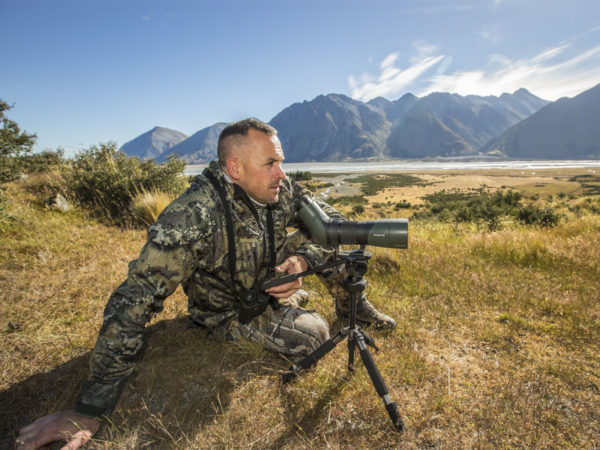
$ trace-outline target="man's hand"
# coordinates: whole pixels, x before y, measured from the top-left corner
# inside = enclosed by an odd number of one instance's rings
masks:
[[[284,261],[281,265],[275,267],[275,271],[281,273],[286,273],[290,274],[303,272],[307,270],[308,265],[305,259],[300,256],[291,256]],[[270,288],[266,292],[276,298],[284,298],[288,297],[297,291],[302,285],[302,278],[298,278],[297,280],[281,285]]]
[[[31,424],[21,429],[18,437],[16,440],[16,448],[20,450],[28,450],[37,449],[55,441],[65,440],[68,443],[60,450],[74,450],[79,448],[85,444],[99,429],[101,424],[97,419],[78,415],[72,411],[61,411],[39,419]]]

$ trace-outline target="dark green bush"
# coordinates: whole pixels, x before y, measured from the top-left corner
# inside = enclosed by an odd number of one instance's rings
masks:
[[[514,215],[515,211],[521,204],[522,194],[512,191],[505,192],[499,191],[494,193],[490,193],[483,190],[467,193],[461,192],[453,192],[443,191],[433,194],[428,195],[424,197],[429,209],[415,214],[415,218],[423,218],[434,217],[450,221],[463,222],[469,222],[484,221],[493,226],[497,225],[499,218],[503,215]]]
[[[423,184],[423,180],[415,176],[405,174],[388,173],[384,174],[371,174],[359,175],[358,177],[347,180],[348,183],[361,183],[361,190],[364,195],[374,195],[380,191],[395,187],[406,187],[406,186]]]
[[[36,135],[27,133],[21,130],[16,122],[7,118],[4,112],[12,109],[7,103],[0,99],[0,185],[4,183],[18,178],[22,173],[22,156],[30,152],[36,140]]]
[[[77,154],[72,161],[68,177],[68,185],[71,194],[80,204],[94,208],[104,216],[118,223],[127,225],[132,223],[132,217],[129,209],[132,199],[138,192],[155,190],[176,196],[183,192],[188,184],[187,177],[183,176],[185,162],[177,158],[172,158],[167,162],[161,165],[156,164],[153,160],[142,161],[135,157],[131,157],[117,151],[115,143],[110,143],[92,147]]]
[[[489,193],[481,189],[475,192],[464,193],[443,191],[429,195],[424,198],[428,206],[427,210],[416,212],[412,218],[419,219],[433,218],[447,222],[485,222],[490,230],[497,230],[500,226],[502,217],[514,217],[528,225],[555,226],[558,221],[558,215],[549,209],[541,209],[531,205],[526,207],[522,205],[522,194],[514,191],[500,191]]]
[[[342,196],[329,198],[326,200],[328,204],[332,206],[337,205],[343,205],[347,206],[354,205],[364,205],[368,203],[367,199],[360,195],[355,195],[351,196]]]
[[[363,205],[356,205],[352,207],[352,215],[358,215],[364,213],[365,209]]]
[[[558,214],[548,208],[543,209],[532,205],[522,207],[518,210],[517,217],[521,222],[527,225],[538,225],[544,227],[552,227],[557,225],[559,218]]]
[[[55,169],[62,170],[68,165],[68,161],[64,157],[64,151],[61,149],[57,149],[56,151],[46,150],[39,153],[25,155],[21,157],[21,161],[23,169],[23,172],[27,173],[44,172]]]
[[[412,207],[411,203],[405,200],[404,200],[397,202],[394,207],[395,210],[397,211],[401,209],[408,209]]]
[[[292,180],[297,181],[307,181],[312,180],[312,173],[309,171],[295,171],[293,172],[287,173],[286,176]]]

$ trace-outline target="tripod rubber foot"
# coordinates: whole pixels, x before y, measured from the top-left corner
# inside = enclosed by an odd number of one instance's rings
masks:
[[[395,402],[390,403],[385,405],[387,411],[390,418],[394,424],[398,431],[403,431],[405,427],[404,423],[399,413],[397,406]]]

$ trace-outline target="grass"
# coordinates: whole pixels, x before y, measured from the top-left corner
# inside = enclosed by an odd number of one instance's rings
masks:
[[[130,207],[131,211],[137,222],[146,226],[149,226],[155,222],[162,210],[172,202],[175,196],[154,189],[152,190],[143,190],[139,192],[134,196]]]
[[[207,339],[204,331],[186,328],[186,298],[180,290],[165,302],[165,310],[149,324],[145,354],[127,385],[111,420],[94,438],[94,448],[579,448],[596,449],[600,440],[600,252],[600,216],[588,208],[570,211],[571,204],[554,203],[564,214],[555,228],[529,227],[510,221],[493,233],[471,223],[410,222],[408,250],[370,248],[373,254],[369,264],[367,292],[372,303],[398,320],[394,332],[370,332],[381,350],[372,353],[407,426],[405,433],[395,432],[362,364],[351,378],[347,372],[347,346],[345,340],[312,370],[289,385],[280,385],[279,376],[290,363],[250,343],[220,344]],[[127,261],[135,258],[146,237],[140,230],[116,228],[94,220],[78,209],[64,214],[46,209],[41,201],[17,183],[8,186],[0,217],[0,403],[0,448],[11,448],[17,428],[49,412],[70,407],[87,370],[87,361],[101,322],[102,311],[109,294],[126,277]],[[332,300],[314,277],[306,278],[305,285],[312,295],[310,307],[319,310],[335,330],[344,325],[336,321]],[[378,208],[391,217],[396,215],[393,204]],[[596,202],[596,197],[577,197],[571,203]]]

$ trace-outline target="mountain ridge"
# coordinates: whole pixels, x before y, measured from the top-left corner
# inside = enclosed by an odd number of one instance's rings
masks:
[[[599,119],[600,89],[599,85],[571,99],[561,99],[555,102],[543,100],[523,88],[496,96],[462,95],[436,92],[420,98],[408,93],[393,101],[380,97],[364,102],[336,93],[319,95],[311,100],[293,103],[274,116],[269,123],[277,129],[285,152],[287,162],[380,160],[397,158],[474,157],[480,156],[521,157],[530,153],[539,159],[562,159],[573,156],[565,146],[554,152],[513,150],[515,139],[510,133],[522,133],[523,124],[537,123],[527,135],[548,133],[547,126],[576,135],[563,138],[571,141],[586,140],[585,151],[579,153],[581,158],[590,155],[600,157],[600,139],[595,130],[600,129]],[[166,160],[170,154],[176,154],[189,163],[205,163],[215,159],[218,136],[227,123],[217,122],[180,141],[182,133],[173,135],[177,142],[163,143],[161,148],[134,148],[133,142],[148,146],[148,134],[156,130],[166,130],[156,127],[120,147],[128,155],[154,159],[158,162]],[[590,116],[584,127],[557,127],[555,116],[562,116],[566,125],[569,115],[580,118]],[[529,146],[537,146],[536,139],[532,137],[527,141]]]
[[[600,159],[600,83],[594,87],[572,98],[563,98],[545,106],[527,118],[505,131],[485,145],[482,150],[489,154],[495,154],[513,158],[574,159]]]

